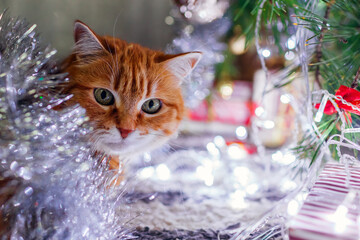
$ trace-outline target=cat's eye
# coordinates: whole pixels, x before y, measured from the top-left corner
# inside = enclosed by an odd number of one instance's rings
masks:
[[[161,108],[162,104],[161,100],[154,98],[155,99],[150,99],[144,102],[142,105],[141,109],[146,113],[150,114],[154,114],[158,112]]]
[[[114,97],[112,93],[109,90],[101,88],[95,88],[94,91],[94,95],[95,99],[99,104],[107,106],[114,104]]]

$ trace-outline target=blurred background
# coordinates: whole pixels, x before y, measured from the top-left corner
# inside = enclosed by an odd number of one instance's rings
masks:
[[[221,134],[231,142],[235,141],[245,142],[251,136],[249,131],[251,120],[254,116],[261,117],[261,131],[263,143],[269,147],[274,148],[282,146],[287,140],[291,131],[283,131],[291,127],[292,121],[291,110],[286,97],[280,97],[279,93],[268,94],[266,100],[259,105],[266,78],[256,51],[253,39],[253,17],[250,13],[256,4],[251,2],[222,0],[193,1],[189,0],[121,0],[117,1],[109,0],[98,1],[94,0],[49,0],[45,1],[39,0],[26,1],[18,0],[1,0],[0,9],[8,11],[11,16],[25,18],[32,24],[36,24],[38,31],[43,39],[58,51],[57,57],[60,61],[69,54],[74,43],[73,36],[73,24],[76,19],[83,21],[97,33],[101,35],[110,35],[154,49],[161,50],[172,53],[195,51],[200,51],[204,53],[202,60],[184,87],[185,102],[189,108],[189,114],[181,129],[183,133],[193,135],[211,135]],[[295,42],[288,37],[294,32],[291,28],[282,30],[286,32],[280,42],[284,46],[288,40],[293,44],[287,47],[283,46],[284,51],[280,53],[275,43],[275,39],[265,38],[260,42],[269,71],[275,71],[284,67],[287,61],[291,61],[296,56],[290,49],[295,48]],[[246,153],[254,151],[246,149]]]
[[[39,0],[26,1],[18,0],[0,0],[0,7],[1,11],[7,9],[11,16],[26,18],[31,23],[38,25],[38,31],[45,40],[58,50],[58,55],[61,59],[70,53],[73,42],[73,24],[76,19],[81,20],[87,24],[100,35],[112,35],[130,42],[135,42],[151,48],[159,49],[164,49],[171,41],[173,37],[173,30],[171,26],[167,25],[164,21],[170,10],[173,3],[169,0],[154,0],[150,1],[146,0],[123,0],[119,1],[107,0],[98,1],[96,0],[64,0],[60,1],[56,0],[49,0],[45,1]]]
[[[129,161],[127,174],[129,193],[126,203],[133,204],[131,210],[137,210],[134,227],[147,226],[137,236],[153,234],[149,229],[163,229],[167,239],[179,239],[184,237],[170,237],[169,229],[176,230],[170,234],[181,234],[180,228],[202,233],[208,227],[214,235],[213,239],[229,239],[220,235],[217,229],[234,231],[249,236],[235,239],[278,239],[289,226],[288,217],[297,215],[300,207],[314,181],[322,160],[333,158],[345,163],[358,162],[358,138],[360,117],[359,100],[360,67],[359,0],[315,1],[292,0],[108,0],[0,0],[0,11],[8,10],[10,16],[27,19],[30,23],[38,26],[37,30],[46,43],[57,49],[59,61],[69,54],[73,45],[73,24],[76,18],[86,23],[100,35],[110,35],[154,49],[163,50],[168,53],[200,51],[204,54],[191,76],[182,83],[184,99],[188,109],[187,116],[182,123],[179,136],[158,152],[145,153],[136,161]],[[316,213],[314,203],[322,198],[309,200],[314,217],[309,219],[309,232],[319,229],[313,222],[323,217],[327,221],[335,216],[338,222],[329,222],[328,228],[322,227],[325,236],[310,239],[327,239],[330,231],[343,232],[347,223],[356,235],[353,239],[359,239],[358,189],[338,198],[341,187],[337,186],[333,195],[322,192],[324,199],[338,199]],[[35,135],[38,131],[28,131],[25,127],[26,133],[20,138],[19,151],[12,142],[9,149],[27,162],[34,157],[25,158],[29,134]],[[0,78],[17,76],[23,66],[10,63],[11,71],[0,72]],[[10,172],[25,176],[26,171],[11,157]],[[339,183],[338,175],[333,182],[326,183],[321,179],[321,185],[328,190]],[[26,55],[19,47],[20,54],[11,48],[8,52],[18,54],[16,58],[24,60]],[[309,210],[305,208],[305,214],[300,216],[300,225],[294,228],[303,229],[303,216],[309,216]],[[31,110],[21,112],[25,115],[24,122],[33,121],[27,114],[37,113]],[[253,226],[254,220],[267,213],[263,223]],[[15,91],[11,84],[3,93],[22,93],[27,91]],[[356,216],[350,222],[346,215],[352,210],[357,211]],[[9,206],[11,210],[20,205],[17,200]],[[20,200],[38,209],[36,204],[29,204],[27,197]],[[12,39],[18,44],[24,39],[16,36]],[[155,198],[164,200],[154,207],[153,203]],[[50,147],[51,151],[62,152],[61,148]],[[344,238],[338,237],[332,239],[351,239],[344,231]],[[0,107],[12,102],[0,100]],[[196,237],[192,231],[190,239],[210,239]],[[1,32],[14,28],[0,26]],[[349,173],[346,165],[341,176]],[[0,63],[6,65],[8,59],[2,58]],[[250,234],[254,229],[260,231],[258,235]],[[88,229],[84,228],[80,232],[87,235]],[[312,195],[318,197],[318,187]],[[333,140],[340,135],[340,143]],[[35,80],[33,75],[25,80]],[[169,218],[174,220],[169,228]],[[24,194],[31,194],[26,187]],[[2,34],[5,38],[12,34]],[[267,214],[273,209],[272,216]],[[62,213],[63,205],[59,204]]]

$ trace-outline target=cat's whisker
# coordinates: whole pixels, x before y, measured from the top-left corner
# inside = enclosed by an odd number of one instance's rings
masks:
[[[141,134],[135,137],[133,137],[133,140],[140,140],[145,138],[149,136],[163,137],[167,138],[170,137],[165,134],[160,132],[150,132],[144,135],[141,135]]]
[[[115,56],[112,56],[112,59],[114,60],[112,60],[115,66],[116,71],[119,71],[119,66],[118,55],[117,48],[115,48],[114,51]],[[115,81],[119,81],[119,79],[114,79]]]
[[[113,61],[115,64],[115,68],[118,69],[119,69],[119,65],[117,51],[117,49],[115,46],[114,51],[115,57],[113,55],[112,58],[113,59],[115,58],[115,62]],[[115,39],[115,31],[117,22],[120,15],[121,14],[118,14],[115,21],[113,28],[113,41],[114,47],[115,45],[116,47],[115,41],[116,37]],[[117,80],[116,78],[115,81]]]
[[[121,14],[119,13],[116,17],[113,27],[113,30],[112,35],[115,40],[115,33],[116,25]]]
[[[169,145],[169,149],[173,151],[179,150],[183,150],[188,148],[184,146],[177,143],[171,142]]]
[[[147,135],[155,136],[166,137],[168,136],[163,133],[148,133]]]
[[[109,133],[107,131],[103,130],[95,130],[89,137],[91,142],[94,143],[91,145],[96,146],[100,145],[98,144],[100,143],[104,140],[105,136]]]
[[[114,82],[116,81],[116,73],[114,67],[108,62],[106,62],[107,67],[108,66],[111,73],[110,72],[111,76],[110,77],[111,85],[114,86]],[[112,56],[111,59],[113,58]],[[112,61],[113,63],[113,60]]]

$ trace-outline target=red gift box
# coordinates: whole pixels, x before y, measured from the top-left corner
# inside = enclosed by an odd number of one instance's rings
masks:
[[[214,92],[212,100],[210,104],[205,100],[199,104],[197,108],[191,110],[189,114],[189,119],[195,121],[202,121],[206,122],[211,121],[223,123],[227,124],[240,125],[248,125],[250,121],[251,116],[255,108],[255,104],[251,100],[251,94],[252,90],[251,83],[242,81],[234,81],[232,84],[232,94],[227,98],[223,98],[219,92]]]
[[[349,166],[348,172],[343,164],[332,163],[326,165],[307,197],[303,205],[297,215],[290,221],[289,238],[292,240],[349,240],[355,240],[359,239],[359,225],[358,221],[360,206],[358,192],[360,189],[360,166]],[[354,192],[357,196],[350,205],[348,200],[350,195],[354,196]],[[347,179],[349,183],[347,186]]]

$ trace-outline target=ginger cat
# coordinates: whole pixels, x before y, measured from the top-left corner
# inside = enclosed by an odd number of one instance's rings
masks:
[[[143,152],[151,150],[163,144],[176,132],[180,122],[184,116],[184,104],[181,92],[181,84],[184,78],[192,71],[199,61],[202,55],[199,51],[174,55],[167,55],[162,52],[153,50],[109,36],[99,36],[85,24],[80,21],[76,21],[74,27],[75,46],[73,52],[63,63],[61,67],[63,72],[69,72],[69,82],[65,87],[64,92],[74,96],[66,103],[70,105],[78,103],[83,107],[94,126],[94,130],[91,136],[94,150],[113,156],[113,160],[109,163],[111,168],[119,167],[118,159],[127,158]]]

